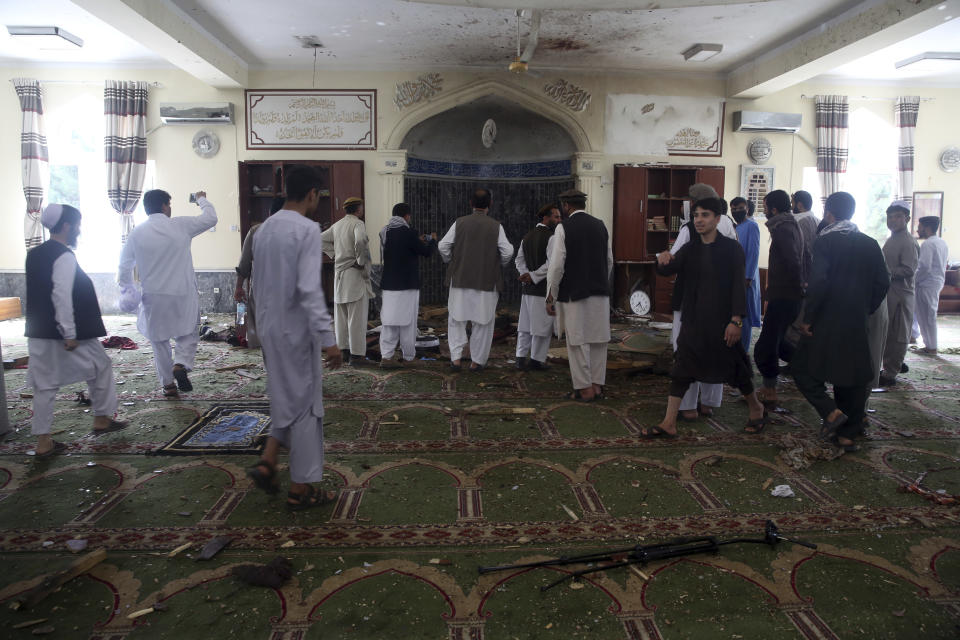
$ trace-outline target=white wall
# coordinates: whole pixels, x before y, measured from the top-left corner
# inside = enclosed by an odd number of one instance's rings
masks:
[[[301,159],[364,160],[368,227],[373,233],[385,222],[394,203],[386,201],[379,151],[247,151],[243,117],[244,96],[242,90],[222,91],[208,87],[182,71],[170,69],[121,69],[5,68],[5,78],[24,76],[49,81],[84,81],[90,84],[44,84],[46,111],[55,112],[81,91],[101,96],[103,79],[159,81],[163,87],[151,89],[148,127],[159,124],[159,102],[230,101],[237,106],[237,126],[212,128],[221,138],[221,150],[214,159],[201,159],[192,152],[191,139],[199,127],[161,127],[148,137],[148,157],[156,162],[157,186],[172,193],[175,213],[193,213],[186,202],[188,193],[204,187],[221,216],[216,232],[201,235],[194,243],[194,265],[201,270],[233,269],[240,252],[239,232],[230,232],[230,225],[239,225],[237,163],[242,160],[269,159],[290,160]],[[960,101],[960,89],[899,88],[875,86],[800,85],[756,101],[728,100],[722,158],[605,156],[601,162],[602,188],[588,208],[608,222],[612,219],[614,163],[670,160],[674,163],[723,165],[726,169],[726,197],[731,198],[739,191],[740,165],[749,162],[745,147],[753,135],[731,132],[732,112],[742,109],[803,113],[804,124],[799,136],[767,135],[774,147],[770,164],[776,167],[776,187],[791,191],[801,187],[803,167],[815,165],[815,141],[813,101],[800,99],[801,94],[836,93],[851,95],[853,107],[861,106],[854,96],[892,96],[915,93],[934,100],[922,103],[917,131],[915,189],[945,191],[944,237],[952,248],[952,259],[960,258],[960,221],[960,175],[942,173],[937,165],[938,154],[948,144],[960,144],[960,121],[952,111]],[[14,89],[11,84],[0,96],[0,151],[0,270],[21,270],[25,254],[22,237],[23,201],[19,154],[20,112]],[[592,92],[592,102],[585,112],[568,112],[582,127],[594,152],[603,152],[603,119],[606,93],[707,96],[723,94],[723,82],[713,78],[695,79],[660,76],[597,75],[580,77],[571,75],[563,78]],[[378,149],[385,149],[390,134],[414,107],[401,112],[393,105],[394,87],[400,81],[415,79],[417,73],[319,73],[316,86],[330,88],[378,89]],[[469,74],[443,72],[443,90],[434,102],[479,79],[490,79],[544,100],[542,86],[551,79],[500,73]],[[314,79],[309,71],[251,72],[251,88],[310,88]],[[892,123],[892,103],[886,100],[861,103]],[[83,212],[87,215],[116,215],[105,212]]]

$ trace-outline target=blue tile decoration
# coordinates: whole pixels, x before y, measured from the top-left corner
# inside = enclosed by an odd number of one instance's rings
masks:
[[[572,164],[570,160],[562,160],[520,163],[467,163],[430,160],[408,156],[407,169],[408,174],[466,178],[503,179],[536,179],[566,177],[572,176]]]

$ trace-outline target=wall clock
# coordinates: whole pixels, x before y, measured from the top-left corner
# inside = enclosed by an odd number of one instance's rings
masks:
[[[218,153],[220,146],[220,142],[216,134],[210,131],[205,130],[201,130],[194,135],[192,143],[194,152],[202,158],[209,158],[213,157]]]

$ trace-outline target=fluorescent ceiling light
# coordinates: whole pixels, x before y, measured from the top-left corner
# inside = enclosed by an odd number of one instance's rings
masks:
[[[926,52],[895,62],[895,69],[901,69],[910,65],[924,61],[956,61],[960,60],[960,52]]]
[[[83,40],[59,27],[53,26],[7,26],[8,33],[12,36],[29,36],[33,39],[29,42],[36,44],[41,49],[70,49],[83,46]]]
[[[682,53],[686,61],[705,61],[719,54],[723,50],[723,45],[719,44],[709,44],[697,43]]]

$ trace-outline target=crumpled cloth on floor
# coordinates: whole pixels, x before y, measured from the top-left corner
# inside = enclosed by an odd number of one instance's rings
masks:
[[[138,346],[131,338],[119,336],[110,336],[101,342],[105,348],[118,348],[122,350],[134,350],[138,349]]]

